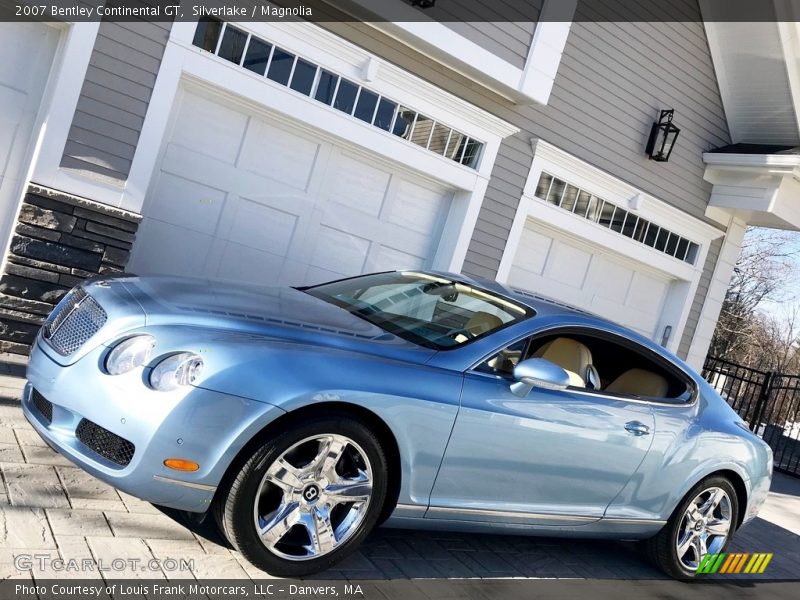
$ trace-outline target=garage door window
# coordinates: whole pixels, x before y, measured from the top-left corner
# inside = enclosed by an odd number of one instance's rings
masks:
[[[272,55],[267,75],[269,79],[283,85],[287,85],[290,78],[295,56],[276,47]],[[228,30],[233,29],[228,27]]]
[[[695,263],[699,250],[699,245],[684,238],[679,235],[642,218],[612,203],[595,196],[548,173],[542,171],[534,195],[541,200],[603,226],[611,230],[689,264]]]
[[[235,63],[239,64],[243,58],[245,46],[247,39],[247,35],[243,32],[234,28],[229,28],[226,31],[218,52],[219,56]]]
[[[483,142],[472,138],[410,108],[400,108],[398,103],[382,97],[377,93],[339,76],[247,32],[213,18],[203,18],[198,23],[193,41],[194,45],[270,80],[316,100],[385,131],[389,131],[416,145],[473,169],[478,168],[484,146]]]
[[[246,56],[243,65],[246,69],[250,70],[260,75],[265,75],[266,69],[273,46],[258,40],[251,40],[247,50]]]

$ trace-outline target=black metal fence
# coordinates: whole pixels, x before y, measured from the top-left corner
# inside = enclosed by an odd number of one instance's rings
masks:
[[[775,469],[795,475],[800,477],[800,375],[791,375],[754,369],[721,359],[709,356],[704,366],[703,376],[747,423],[753,431],[768,443],[773,450]]]

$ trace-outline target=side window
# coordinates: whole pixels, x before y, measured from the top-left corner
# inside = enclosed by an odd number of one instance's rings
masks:
[[[476,371],[510,379],[513,375],[514,367],[522,360],[529,358],[543,358],[556,364],[565,370],[570,378],[570,388],[600,394],[673,403],[686,403],[693,397],[694,387],[690,380],[678,370],[661,361],[649,350],[631,341],[619,339],[612,335],[598,333],[594,335],[570,331],[521,340],[503,349],[476,367]]]
[[[523,339],[505,348],[476,367],[475,370],[480,372],[508,378],[512,377],[514,368],[522,359],[530,339]]]
[[[539,357],[547,359],[563,368],[570,377],[570,387],[605,394],[678,403],[690,401],[693,391],[693,385],[681,372],[660,360],[649,350],[629,340],[625,340],[609,334],[596,333],[597,335],[571,332],[538,337],[531,341],[525,357]]]

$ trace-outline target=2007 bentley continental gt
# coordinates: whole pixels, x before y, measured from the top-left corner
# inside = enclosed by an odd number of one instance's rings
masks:
[[[119,489],[159,505],[213,516],[230,542],[252,563],[273,575],[300,576],[320,572],[345,557],[381,522],[404,527],[642,540],[649,556],[673,577],[691,577],[704,554],[724,551],[735,531],[754,518],[769,491],[772,453],[697,373],[655,343],[618,325],[551,301],[490,282],[445,273],[405,271],[371,274],[305,288],[271,288],[179,278],[131,277],[88,282],[70,291],[48,318],[32,349],[22,407],[26,416],[47,443],[88,472]]]

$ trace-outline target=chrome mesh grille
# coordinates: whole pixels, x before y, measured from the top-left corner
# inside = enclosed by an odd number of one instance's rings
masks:
[[[86,446],[101,456],[122,467],[128,466],[135,452],[134,444],[95,423],[84,418],[80,422],[76,430],[76,438]]]
[[[32,392],[31,401],[36,408],[49,424],[52,422],[53,405],[41,395],[35,388]]]
[[[62,301],[50,315],[43,325],[45,335],[49,336],[54,330],[58,329],[66,318],[74,308],[77,303],[87,295],[85,291],[81,288],[74,288],[64,297]]]
[[[104,325],[107,319],[107,315],[103,308],[89,295],[81,288],[74,288],[50,316],[43,326],[43,336],[56,351],[63,356],[68,356],[78,349]]]

